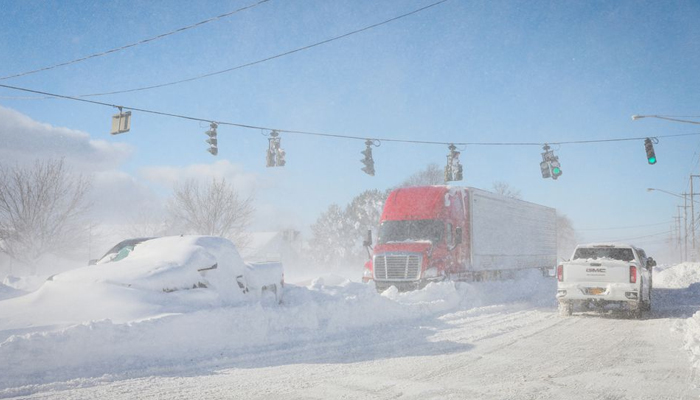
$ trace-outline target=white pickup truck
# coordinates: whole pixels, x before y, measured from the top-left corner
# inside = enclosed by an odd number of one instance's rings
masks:
[[[577,246],[570,261],[557,265],[557,297],[560,315],[570,316],[577,304],[602,309],[609,304],[616,304],[622,308],[626,308],[635,318],[641,318],[642,312],[651,310],[652,292],[652,267],[657,264],[651,257],[647,257],[643,250],[628,244],[590,244]]]

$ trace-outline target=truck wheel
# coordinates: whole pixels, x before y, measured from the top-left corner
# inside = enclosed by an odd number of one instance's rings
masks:
[[[571,316],[573,312],[573,303],[568,301],[564,302],[559,302],[558,309],[560,316]]]
[[[630,313],[630,317],[638,320],[642,319],[643,315],[643,310],[644,304],[641,300],[635,305],[630,306],[629,313]]]
[[[652,295],[651,285],[649,288],[648,295],[648,299],[647,301],[643,301],[643,299],[640,303],[640,307],[642,311],[650,311],[651,309]]]

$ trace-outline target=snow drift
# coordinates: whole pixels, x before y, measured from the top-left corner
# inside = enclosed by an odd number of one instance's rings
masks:
[[[74,379],[101,377],[107,379],[151,373],[155,370],[167,371],[199,363],[206,363],[254,352],[258,349],[320,341],[334,336],[351,337],[360,329],[373,329],[378,336],[385,329],[401,329],[402,324],[426,318],[436,319],[446,311],[471,309],[495,304],[512,303],[524,308],[535,306],[554,307],[554,282],[535,272],[515,281],[456,284],[449,282],[429,285],[421,291],[401,293],[391,289],[382,294],[377,293],[372,285],[343,281],[336,285],[327,285],[323,277],[305,287],[291,286],[286,288],[284,303],[264,302],[224,305],[182,295],[206,291],[189,291],[132,296],[135,289],[121,286],[93,284],[100,293],[89,302],[70,290],[58,291],[41,290],[37,293],[0,302],[0,360],[0,396],[13,396],[36,391],[35,386]],[[4,303],[12,302],[18,315],[31,309],[45,307],[51,302],[58,301],[65,307],[69,306],[66,296],[76,302],[70,306],[84,309],[82,315],[90,318],[76,324],[55,324],[49,313],[32,312],[32,327],[17,329],[11,318],[6,318],[7,307]],[[105,318],[122,309],[118,318]],[[169,302],[157,303],[167,298]]]

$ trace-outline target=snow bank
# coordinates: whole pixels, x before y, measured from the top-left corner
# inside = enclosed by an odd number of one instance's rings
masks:
[[[693,263],[688,262],[680,264],[669,266],[654,267],[653,279],[655,287],[672,288],[685,288],[694,283],[700,282],[700,263]]]
[[[19,290],[4,284],[0,284],[0,300],[3,300],[11,298],[20,296],[26,293],[25,291]]]
[[[172,298],[170,307],[153,307],[158,302],[148,298],[130,297],[130,303],[123,304],[122,320],[100,319],[95,315],[82,323],[64,326],[54,325],[49,315],[34,314],[34,331],[12,331],[10,320],[0,318],[0,331],[6,338],[0,345],[0,397],[33,393],[33,386],[74,379],[101,377],[108,380],[126,376],[136,376],[157,370],[166,371],[195,363],[204,363],[249,354],[264,347],[282,348],[311,341],[319,341],[335,336],[354,336],[358,330],[370,327],[380,336],[383,330],[396,330],[398,325],[426,318],[437,318],[447,312],[509,302],[554,306],[555,282],[534,272],[514,281],[465,284],[444,283],[432,284],[419,291],[401,293],[391,289],[379,295],[373,286],[336,279],[317,279],[308,287],[289,286],[285,288],[284,304],[245,303],[234,306],[207,305],[206,301],[193,302],[191,297]],[[21,312],[66,294],[43,289],[38,292],[0,303],[12,302]],[[106,309],[128,298],[124,292],[134,289],[112,286],[112,291],[103,291],[98,295],[116,302]],[[159,295],[183,295],[184,292]]]
[[[2,284],[8,287],[25,292],[29,292],[37,290],[46,280],[48,276],[38,275],[33,275],[20,277],[9,275],[3,279]]]
[[[700,293],[700,263],[693,263],[687,262],[678,265],[666,266],[655,268],[654,273],[654,286],[658,288],[675,289],[677,290],[682,289],[682,297],[689,299],[698,298]],[[683,332],[685,339],[685,348],[691,353],[691,357],[694,361],[694,368],[700,368],[700,310],[690,318],[683,320],[676,321],[672,329]],[[699,304],[692,304],[696,309]]]

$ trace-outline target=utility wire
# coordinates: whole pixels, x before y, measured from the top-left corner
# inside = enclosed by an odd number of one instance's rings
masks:
[[[103,56],[120,51],[143,44],[164,38],[184,31],[189,30],[214,21],[225,18],[245,10],[253,8],[270,0],[261,0],[256,3],[198,22],[181,28],[133,43],[105,51],[93,54],[69,61],[33,70],[2,77],[0,77],[0,80],[5,80],[20,77],[77,63],[90,59]]]
[[[116,91],[86,94],[76,95],[73,97],[93,97],[142,91],[165,87],[193,81],[217,75],[252,66],[300,52],[345,38],[398,20],[418,13],[446,2],[450,0],[442,0],[401,15],[334,37],[272,56],[255,61],[222,70],[175,81],[154,85]]]
[[[364,141],[369,138],[380,141],[401,143],[439,145],[480,146],[542,146],[543,142],[447,142],[429,141],[383,138],[371,136],[358,136],[334,134],[317,132],[303,131],[253,125],[209,119],[135,107],[114,104],[59,94],[52,93],[3,84],[0,87],[8,89],[43,95],[58,98],[104,106],[113,108],[129,110],[164,116],[208,123],[215,122],[219,125],[225,125],[257,130],[274,131],[285,133],[356,140]],[[568,144],[581,144],[643,140],[647,137],[636,137],[634,138],[623,138],[577,141],[545,142],[549,144],[563,145]],[[692,133],[654,136],[658,138],[682,137],[700,135],[700,132]]]
[[[647,227],[663,225],[669,224],[669,222],[659,222],[661,223],[646,224],[642,225],[628,226],[621,227],[599,228],[594,228],[574,229],[577,231],[597,231],[610,230],[627,229],[634,228]]]
[[[622,239],[610,240],[604,241],[607,242],[622,242],[630,240],[645,238],[652,237],[673,233],[673,229],[668,231],[660,232],[648,235],[626,238]]]

